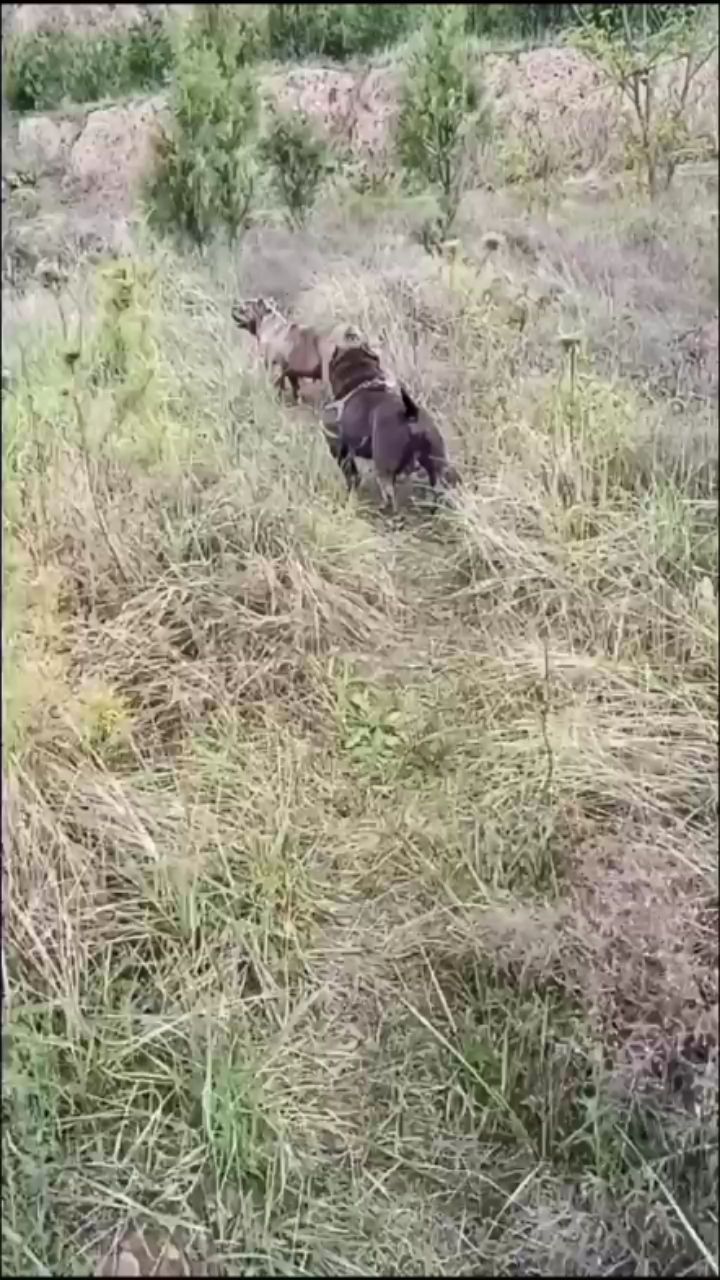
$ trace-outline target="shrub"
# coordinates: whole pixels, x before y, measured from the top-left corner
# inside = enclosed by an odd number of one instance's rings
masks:
[[[539,39],[574,23],[579,15],[583,21],[607,32],[619,33],[627,22],[633,31],[647,29],[656,30],[670,19],[677,16],[678,8],[677,4],[651,4],[609,5],[601,3],[571,4],[563,3],[507,4],[465,4],[467,30],[481,37],[507,39]],[[683,12],[688,16],[702,7],[698,5],[683,5]]]
[[[579,11],[580,27],[575,33],[575,42],[598,66],[607,80],[623,94],[631,108],[628,157],[644,183],[652,200],[657,196],[661,182],[668,189],[680,161],[694,158],[697,145],[691,137],[688,120],[700,83],[700,74],[717,52],[717,20],[693,7],[643,5],[645,21],[634,25],[626,12],[619,32],[612,27],[589,23]],[[670,65],[677,72],[675,85],[663,86]]]
[[[458,6],[446,5],[431,9],[419,43],[409,56],[402,91],[396,138],[399,159],[410,177],[434,187],[439,192],[441,213],[439,232],[446,235],[456,215],[477,145],[490,132],[490,118],[468,54],[463,12]]]
[[[186,40],[194,44],[211,46],[217,54],[225,74],[229,76],[239,69],[258,61],[267,51],[267,34],[256,5],[199,4],[194,6],[185,31]]]
[[[684,4],[680,14],[678,5],[672,3],[650,4],[608,5],[601,3],[586,4],[561,6],[565,11],[564,19],[566,23],[579,19],[611,34],[620,34],[628,27],[634,32],[647,34],[657,32],[669,22],[674,22],[680,16],[686,21],[693,21],[704,6],[697,4]]]
[[[278,59],[300,59],[313,54],[344,60],[354,55],[370,53],[397,40],[417,24],[423,5],[381,4],[272,4],[268,6],[268,42],[271,56]]]
[[[260,154],[270,170],[274,186],[291,223],[302,225],[315,202],[321,184],[330,167],[329,150],[323,141],[314,134],[309,121],[303,113],[285,114],[273,111],[269,129],[260,146]]]
[[[9,106],[18,111],[47,110],[57,107],[65,100],[83,102],[150,89],[166,82],[173,59],[171,40],[164,23],[153,21],[136,26],[125,32],[90,38],[70,33],[40,33],[16,36],[9,44],[5,71],[6,93]]]
[[[570,17],[572,6],[565,4],[469,4],[465,6],[467,29],[477,36],[512,39],[537,38],[554,29],[559,29]]]
[[[243,66],[229,73],[216,46],[207,41],[197,44],[185,37],[179,52],[173,96],[174,119],[171,131],[161,137],[158,146],[158,167],[148,188],[150,223],[164,230],[176,230],[197,244],[205,243],[215,229],[222,228],[231,239],[247,226],[256,189],[256,166],[253,152],[259,105],[255,79],[250,69]]]

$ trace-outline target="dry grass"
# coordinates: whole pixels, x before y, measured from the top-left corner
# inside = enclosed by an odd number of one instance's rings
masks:
[[[342,208],[302,237],[267,231],[247,242],[234,276],[223,254],[199,264],[147,253],[130,269],[131,302],[119,323],[94,279],[75,279],[57,307],[16,309],[6,357],[17,379],[3,406],[5,746],[12,835],[8,937],[10,1052],[4,1075],[3,1264],[9,1274],[84,1274],[126,1226],[174,1240],[208,1273],[289,1274],[716,1274],[717,1044],[717,543],[713,403],[702,381],[669,397],[643,367],[644,334],[663,317],[663,355],[682,324],[708,320],[714,232],[669,202],[660,211],[669,252],[655,257],[655,295],[643,288],[646,248],[627,230],[649,214],[611,205],[542,224],[497,201],[466,209],[461,262],[428,259],[408,236],[415,213],[365,210],[362,236]],[[439,415],[468,481],[461,498],[433,522],[412,502],[399,529],[380,519],[370,490],[349,503],[310,410],[279,407],[228,312],[233,292],[281,288],[307,319],[353,318],[381,341],[396,368]],[[572,389],[556,338],[571,321],[584,327],[584,347]],[[491,228],[506,238],[488,257],[482,237]],[[614,321],[619,296],[635,346]]]

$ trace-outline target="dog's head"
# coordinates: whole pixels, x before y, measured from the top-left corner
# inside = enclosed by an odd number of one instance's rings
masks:
[[[352,324],[344,325],[340,324],[334,328],[324,341],[330,362],[334,360],[347,350],[355,348],[366,348],[367,340],[358,328]]]
[[[231,315],[233,320],[239,328],[249,331],[253,335],[257,334],[258,329],[263,320],[270,315],[276,314],[277,309],[271,300],[263,297],[259,297],[251,299],[238,301],[231,306]]]
[[[365,336],[356,326],[349,324],[340,330],[338,337],[338,346],[342,347],[367,346],[367,340]]]
[[[329,365],[328,376],[333,392],[336,396],[344,396],[364,382],[378,377],[381,373],[380,361],[376,353],[362,343],[349,342],[344,344],[336,343]]]

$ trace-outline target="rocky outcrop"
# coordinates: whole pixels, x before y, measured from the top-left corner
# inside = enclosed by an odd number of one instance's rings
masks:
[[[165,106],[165,99],[160,96],[120,106],[115,106],[90,112],[82,129],[69,148],[67,170],[64,181],[66,191],[86,204],[110,209],[119,214],[129,214],[144,178],[151,170],[158,123]]]
[[[107,228],[116,225],[123,241],[145,178],[153,164],[154,141],[167,110],[166,94],[99,107],[75,106],[69,110],[15,119],[3,109],[3,259],[10,210],[18,223],[9,239],[19,245],[34,213],[43,215],[42,237],[50,226],[86,240],[89,228],[103,226],[100,241],[108,243]],[[516,167],[518,181],[545,172],[576,176],[586,188],[590,178],[600,186],[623,167],[622,104],[591,63],[574,49],[557,47],[486,57],[481,72],[494,117],[494,161],[488,160],[486,181],[510,183]],[[358,70],[347,67],[292,67],[263,76],[260,91],[285,109],[302,111],[369,174],[385,174],[393,168],[392,132],[398,104],[400,65],[390,57]],[[127,28],[157,16],[161,11],[187,15],[190,5],[33,5],[3,6],[3,34],[69,31],[87,36]],[[717,70],[708,64],[694,111],[693,136],[717,136]]]
[[[11,23],[13,33],[24,35],[65,32],[87,36],[127,30],[133,26],[139,25],[152,15],[175,9],[182,9],[188,6],[160,4],[19,4],[15,5],[3,5],[4,22]]]

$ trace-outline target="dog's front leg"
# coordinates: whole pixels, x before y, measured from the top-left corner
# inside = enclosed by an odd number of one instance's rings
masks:
[[[271,366],[271,372],[274,371],[278,376],[275,378],[274,385],[281,399],[282,399],[285,387],[287,372],[284,366],[280,365],[275,362],[273,362]]]

